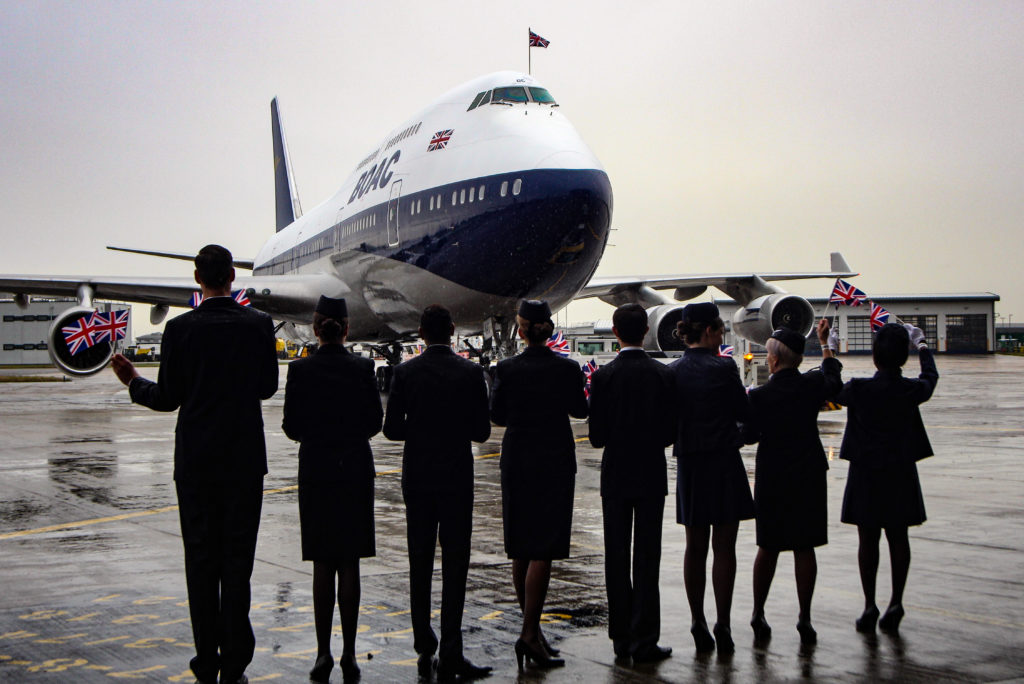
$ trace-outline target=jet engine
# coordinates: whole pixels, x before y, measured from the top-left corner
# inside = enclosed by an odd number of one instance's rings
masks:
[[[114,345],[108,341],[100,342],[79,350],[78,354],[72,354],[62,329],[76,323],[81,319],[91,316],[95,310],[85,306],[76,306],[61,313],[53,322],[48,333],[48,351],[52,363],[67,375],[79,377],[92,375],[103,369],[109,362],[114,352]]]
[[[814,325],[815,313],[809,302],[801,296],[780,293],[765,295],[757,298],[737,310],[733,317],[733,330],[744,338],[763,345],[775,329],[786,328],[793,330],[804,336],[808,335]]]
[[[651,351],[682,351],[686,348],[684,343],[674,335],[675,330],[682,317],[683,306],[674,304],[664,304],[651,307],[647,309],[649,330],[644,340],[644,349]]]

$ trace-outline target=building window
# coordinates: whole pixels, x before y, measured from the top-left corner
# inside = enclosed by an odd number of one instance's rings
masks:
[[[988,351],[988,346],[987,314],[957,314],[946,316],[946,352],[981,353]]]
[[[508,183],[507,181],[503,181],[500,188],[500,196],[502,197],[506,197],[507,195],[508,187]]]
[[[848,316],[846,319],[846,333],[847,351],[851,352],[858,351],[870,351],[872,347],[872,334],[870,322],[870,316]]]
[[[938,342],[937,333],[937,315],[901,315],[900,318],[905,322],[920,328],[925,333],[925,341],[932,350],[936,350]]]
[[[522,179],[516,179],[513,184],[512,191],[513,195],[516,196],[520,194],[522,186]]]

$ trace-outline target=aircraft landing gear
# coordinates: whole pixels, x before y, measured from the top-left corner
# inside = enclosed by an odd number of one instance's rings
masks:
[[[514,317],[494,317],[485,321],[485,338],[484,351],[492,353],[499,361],[515,355],[517,349],[516,340],[517,328]]]
[[[384,358],[387,363],[387,365],[376,368],[376,379],[378,391],[383,392],[389,392],[393,375],[394,366],[402,362],[402,345],[396,341],[392,341],[386,345],[374,345],[372,348],[375,352]]]

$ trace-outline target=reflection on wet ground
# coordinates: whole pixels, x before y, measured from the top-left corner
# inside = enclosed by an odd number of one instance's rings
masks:
[[[838,522],[847,464],[837,458],[846,412],[823,413],[818,424],[829,456],[830,544],[821,549],[813,618],[820,638],[816,649],[801,648],[795,628],[797,610],[790,555],[782,556],[767,608],[774,638],[765,648],[754,647],[749,629],[753,524],[741,525],[737,550],[739,569],[731,621],[738,648],[733,656],[695,656],[681,574],[684,531],[674,524],[673,496],[667,500],[662,563],[662,644],[674,647],[674,657],[658,665],[616,665],[607,636],[599,483],[600,453],[587,446],[585,423],[575,423],[579,463],[571,559],[555,563],[544,628],[568,659],[564,670],[517,674],[512,649],[521,622],[511,587],[510,564],[503,554],[498,458],[501,430],[477,448],[474,544],[464,620],[467,655],[475,662],[495,665],[493,681],[596,682],[781,681],[799,679],[830,681],[995,681],[1024,677],[1024,544],[1020,526],[1024,488],[1023,359],[1003,357],[939,357],[940,390],[922,411],[937,455],[919,465],[930,520],[911,532],[913,558],[901,638],[855,633],[852,623],[862,604],[856,568],[856,530]],[[173,485],[171,481],[174,417],[131,406],[123,388],[107,373],[70,383],[21,383],[0,385],[0,582],[5,589],[0,611],[0,681],[100,681],[112,678],[192,682],[186,671],[192,647]],[[299,560],[295,446],[280,431],[282,392],[264,408],[270,466],[253,585],[253,615],[258,651],[249,672],[253,681],[304,681],[315,654],[311,608],[311,567]],[[358,647],[365,682],[415,680],[415,664],[406,598],[408,589],[404,510],[400,490],[401,445],[375,437],[377,556],[362,562],[363,589]],[[844,358],[846,376],[871,374],[870,358]],[[887,599],[888,571],[884,552],[879,574],[879,599]],[[753,477],[753,448],[744,450],[745,466]],[[440,606],[440,570],[437,566],[434,605]],[[705,602],[710,620],[715,618],[710,586]]]

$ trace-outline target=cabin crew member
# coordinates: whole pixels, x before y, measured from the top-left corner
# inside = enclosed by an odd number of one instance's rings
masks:
[[[910,563],[909,526],[922,524],[927,517],[915,462],[933,454],[918,407],[930,398],[938,381],[936,366],[921,329],[908,325],[886,324],[874,337],[873,358],[877,371],[872,378],[850,380],[842,389],[836,400],[848,408],[848,419],[839,455],[850,463],[841,516],[842,522],[857,525],[859,537],[858,561],[866,609],[856,621],[857,631],[873,632],[876,619],[881,630],[896,633],[904,613],[902,599]],[[882,528],[886,533],[891,561],[892,593],[888,607],[881,619],[875,601],[875,586],[879,555],[878,546]],[[901,372],[911,346],[919,351],[921,373],[917,379],[904,378]]]
[[[314,355],[293,361],[288,367],[282,427],[288,437],[299,442],[298,491],[303,560],[313,562],[313,603],[318,655],[309,677],[315,682],[327,682],[334,663],[330,647],[336,584],[344,647],[339,663],[345,680],[357,678],[360,672],[355,659],[355,639],[360,599],[359,558],[375,556],[373,485],[375,473],[369,439],[381,430],[383,412],[375,381],[373,361],[348,352],[344,345],[348,331],[346,300],[320,297],[314,314],[313,330],[321,344]]]
[[[455,329],[448,309],[432,304],[421,315],[419,334],[427,346],[421,355],[396,366],[383,429],[388,440],[404,440],[402,487],[406,510],[410,571],[410,607],[420,676],[429,677],[439,642],[430,624],[430,595],[436,542],[440,539],[442,558],[441,648],[436,665],[438,679],[473,678],[488,675],[492,668],[476,666],[463,656],[462,619],[470,555],[473,503],[473,459],[471,441],[485,442],[490,434],[486,384],[482,367],[456,355],[449,346]]]
[[[755,517],[749,484],[739,451],[742,441],[737,423],[745,420],[748,413],[747,397],[734,360],[718,356],[725,326],[714,303],[692,303],[684,307],[677,333],[688,346],[683,357],[671,364],[676,378],[677,404],[679,411],[678,432],[674,450],[677,461],[677,522],[686,527],[686,547],[684,555],[684,581],[692,618],[691,632],[698,652],[713,651],[717,637],[719,652],[728,653],[735,649],[731,634],[730,615],[736,568],[735,546],[739,521]],[[712,576],[717,612],[714,639],[708,629],[704,611],[704,595],[709,542],[714,552]]]
[[[552,559],[568,558],[576,467],[574,438],[568,417],[586,418],[587,410],[583,373],[576,362],[560,357],[546,345],[554,327],[549,306],[542,300],[522,301],[517,317],[518,333],[528,344],[522,353],[497,365],[491,400],[491,418],[495,424],[506,427],[501,450],[501,475],[505,551],[513,561],[513,584],[523,615],[523,624],[514,651],[521,671],[525,657],[543,668],[565,664],[545,641],[539,624],[549,582]]]
[[[177,411],[174,473],[185,554],[186,580],[196,654],[189,664],[199,682],[228,682],[247,682],[244,671],[252,659],[255,641],[249,618],[251,576],[262,503],[262,485],[267,465],[260,400],[272,397],[278,386],[278,367],[272,320],[268,315],[237,303],[230,295],[235,274],[229,250],[217,245],[206,245],[195,258],[195,278],[205,298],[200,306],[167,322],[163,335],[162,356],[156,383],[140,377],[130,362],[120,354],[113,356],[113,371],[128,387],[132,401],[159,411]]]
[[[771,374],[768,383],[749,392],[751,414],[743,429],[745,443],[758,443],[754,492],[758,551],[753,568],[754,609],[751,623],[756,639],[762,642],[770,638],[771,629],[765,618],[764,609],[780,551],[793,550],[799,609],[798,631],[803,644],[816,643],[816,633],[811,623],[811,602],[817,571],[815,547],[827,544],[827,507],[826,474],[828,463],[818,434],[817,417],[823,402],[834,397],[842,387],[841,367],[832,350],[839,347],[837,337],[830,343],[829,322],[823,318],[816,327],[824,358],[820,368],[802,374],[798,371],[805,347],[805,336],[788,329],[775,330],[766,344],[768,368]]]
[[[660,626],[659,578],[663,517],[667,485],[665,449],[673,443],[676,433],[675,378],[669,367],[650,358],[641,346],[648,329],[647,313],[638,303],[618,307],[613,315],[613,332],[621,345],[617,358],[591,375],[589,437],[594,448],[603,448],[600,488],[602,498],[609,633],[617,658],[632,657],[635,662],[657,661],[671,656],[671,648],[659,646]],[[632,543],[632,579],[630,569],[631,539]]]

